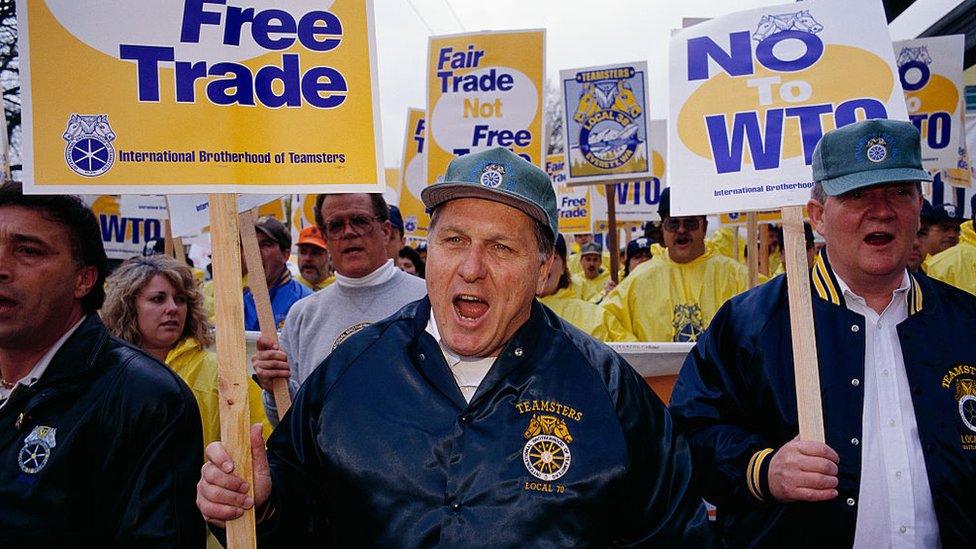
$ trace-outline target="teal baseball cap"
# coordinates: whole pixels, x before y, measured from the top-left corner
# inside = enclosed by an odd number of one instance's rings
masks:
[[[558,213],[554,188],[547,173],[506,148],[497,147],[488,150],[457,157],[448,165],[443,181],[424,188],[421,194],[421,198],[426,208],[430,211],[451,200],[462,198],[478,198],[502,203],[520,210],[549,229],[553,242],[558,231]]]
[[[814,150],[812,161],[813,179],[822,184],[827,195],[836,196],[860,188],[886,183],[932,181],[932,177],[921,166],[920,133],[911,122],[885,119],[873,119],[857,122],[825,133]]]

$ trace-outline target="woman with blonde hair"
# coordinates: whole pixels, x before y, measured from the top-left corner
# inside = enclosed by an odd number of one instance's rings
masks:
[[[213,341],[198,282],[187,266],[167,256],[155,255],[147,257],[137,256],[123,262],[106,281],[106,299],[100,315],[111,334],[136,346],[160,360],[177,373],[188,384],[196,399],[200,410],[205,445],[220,438],[219,405],[216,356],[206,349]],[[263,410],[261,391],[256,383],[250,382],[249,393],[251,423],[262,423],[266,439],[272,429]]]

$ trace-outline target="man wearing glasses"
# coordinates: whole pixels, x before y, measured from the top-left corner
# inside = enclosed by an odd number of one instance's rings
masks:
[[[705,238],[707,223],[705,216],[674,217],[670,215],[670,187],[662,191],[658,211],[662,219],[663,242],[667,252],[639,266],[606,296],[602,304],[640,341],[672,341],[681,342],[696,341],[721,305],[731,297],[748,289],[748,273],[744,266],[730,258],[706,249]]]
[[[391,234],[388,207],[381,194],[322,194],[317,197],[315,209],[316,222],[328,245],[335,271],[336,282],[294,305],[288,313],[278,347],[263,337],[257,341],[258,350],[252,361],[259,383],[265,390],[265,408],[272,423],[277,424],[279,417],[271,391],[274,378],[288,378],[290,392],[293,398],[306,378],[338,345],[363,328],[392,314],[405,305],[426,295],[426,288],[423,280],[402,272],[387,255],[387,247]]]

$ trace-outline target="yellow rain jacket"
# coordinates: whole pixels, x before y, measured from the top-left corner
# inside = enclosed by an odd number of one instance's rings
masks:
[[[627,332],[620,324],[618,320],[605,309],[595,304],[573,297],[559,297],[558,293],[551,296],[540,298],[541,302],[562,318],[588,334],[604,342],[615,342],[636,341],[633,335]]]
[[[738,246],[738,250],[735,250],[735,236],[737,227],[726,226],[718,229],[711,235],[705,239],[706,249],[711,250],[730,258],[745,263],[745,258],[746,238],[739,238]]]
[[[575,253],[568,256],[566,263],[566,267],[572,275],[582,275],[583,271],[581,264],[581,254]],[[610,267],[610,257],[609,253],[605,251],[602,255],[601,260],[601,266],[605,271],[609,271]]]
[[[166,364],[184,380],[191,390],[198,404],[203,425],[204,445],[220,439],[219,403],[218,391],[217,363],[215,354],[206,350],[191,336],[180,341],[167,355]],[[248,380],[248,392],[250,416],[250,424],[261,423],[263,427],[263,435],[265,439],[269,438],[272,428],[264,411],[261,388],[253,381]]]
[[[559,290],[550,297],[559,298],[571,298],[582,299],[583,293],[583,288],[582,277],[579,275],[571,275],[571,282],[569,286]]]
[[[714,251],[706,251],[703,255],[687,264],[674,263],[666,253],[656,256],[654,260],[643,264],[606,296],[601,305],[613,314],[620,322],[622,326],[640,341],[696,341],[723,303],[735,295],[748,289],[748,271],[743,265]]]
[[[595,303],[599,303],[604,296],[606,283],[610,280],[610,274],[609,270],[605,270],[592,279],[585,278],[585,275],[579,275],[581,287],[581,299]]]
[[[976,295],[976,233],[972,219],[962,224],[960,228],[960,243],[934,256],[930,256],[926,261],[926,274],[931,277],[942,281]]]

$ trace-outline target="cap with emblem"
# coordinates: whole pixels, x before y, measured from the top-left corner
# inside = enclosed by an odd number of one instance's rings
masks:
[[[644,251],[650,252],[650,247],[651,243],[649,239],[645,237],[640,237],[630,241],[627,246],[626,251],[626,257],[629,259],[639,252]]]
[[[964,221],[963,216],[963,212],[953,204],[945,203],[946,204],[932,205],[928,213],[929,222],[934,224],[943,223],[949,223],[960,224]]]
[[[825,133],[813,151],[812,165],[813,179],[822,184],[827,195],[836,196],[861,188],[886,183],[932,181],[932,177],[921,167],[920,134],[911,122],[883,119],[874,119],[854,123]]]
[[[291,246],[291,235],[287,228],[279,221],[275,218],[270,216],[266,216],[258,219],[255,225],[255,229],[266,235],[277,243],[282,250],[289,250]]]
[[[581,246],[580,256],[591,254],[602,255],[603,251],[603,246],[595,241],[591,241]]]
[[[557,232],[558,214],[555,195],[551,181],[545,172],[509,150],[500,146],[489,150],[457,157],[448,166],[443,182],[434,184],[423,189],[421,197],[428,210],[433,210],[444,203],[459,198],[479,198],[499,202],[520,210],[549,229],[549,236],[554,239]]]

